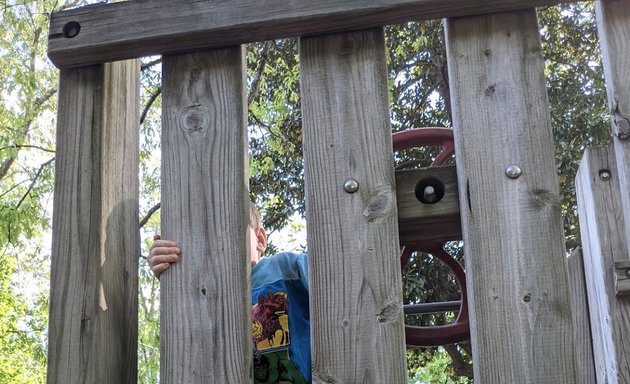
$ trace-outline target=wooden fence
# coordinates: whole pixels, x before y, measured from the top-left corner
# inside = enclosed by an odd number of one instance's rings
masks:
[[[54,211],[48,371],[48,383],[136,383],[137,320],[139,63],[138,56],[163,54],[162,236],[177,241],[186,257],[161,279],[161,383],[248,383],[253,381],[246,228],[248,189],[244,42],[300,35],[302,104],[309,258],[313,378],[316,383],[404,383],[406,379],[395,182],[392,160],[383,25],[411,20],[445,18],[446,37],[471,325],[475,382],[487,384],[522,383],[587,383],[577,359],[556,172],[541,47],[534,6],[553,5],[558,0],[257,0],[208,1],[156,0],[94,5],[52,15],[48,55],[61,70]],[[605,195],[621,206],[616,223],[630,217],[630,123],[630,2],[607,0],[597,4],[615,137],[616,167],[607,168],[619,184],[619,196]],[[628,306],[604,286],[601,290],[602,313],[594,314],[608,326],[593,327],[593,348],[605,357],[595,362],[599,382],[628,383]],[[623,227],[619,242],[614,262],[628,262],[628,228]],[[592,264],[600,275],[611,265],[584,261],[587,278]],[[358,181],[357,193],[345,193],[343,186],[348,179]],[[594,229],[582,236],[606,237]],[[619,330],[624,341],[617,344],[612,335]],[[602,241],[593,241],[588,249],[602,248]]]

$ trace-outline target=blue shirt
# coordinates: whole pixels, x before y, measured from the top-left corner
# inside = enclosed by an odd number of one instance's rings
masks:
[[[252,319],[254,346],[254,383],[259,384],[292,383],[311,383],[310,322],[308,292],[308,267],[306,255],[289,252],[284,252],[262,259],[252,270]]]

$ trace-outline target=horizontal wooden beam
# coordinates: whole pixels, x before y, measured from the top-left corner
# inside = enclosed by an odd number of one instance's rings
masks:
[[[233,0],[229,1],[185,0],[152,0],[93,5],[53,14],[51,18],[48,51],[50,59],[59,67],[77,66],[159,54],[184,52],[198,49],[222,47],[257,41],[288,37],[312,35],[354,30],[415,20],[462,16],[512,10],[557,4],[561,0],[317,0]]]

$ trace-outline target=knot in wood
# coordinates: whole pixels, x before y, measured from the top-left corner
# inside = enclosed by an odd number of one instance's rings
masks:
[[[553,208],[560,207],[561,203],[561,199],[559,195],[546,190],[541,189],[537,189],[533,191],[533,201],[536,206],[540,208],[549,207]]]
[[[610,111],[613,123],[613,132],[620,140],[624,141],[630,138],[630,120],[620,109],[618,102],[617,97],[615,97],[614,104]]]
[[[617,137],[621,140],[627,140],[630,136],[630,121],[619,114],[614,116],[614,121],[615,129],[617,132]]]
[[[354,39],[350,36],[344,36],[341,44],[339,50],[339,55],[342,56],[346,56],[351,54],[355,49],[356,43]]]
[[[185,132],[194,134],[195,133],[199,133],[203,131],[207,128],[209,120],[209,116],[207,110],[200,105],[194,105],[186,108],[181,112],[181,125]]]
[[[194,67],[196,68],[191,69],[190,74],[190,82],[193,83],[194,83],[200,80],[202,72],[203,71],[199,68]]]
[[[377,316],[377,322],[382,323],[394,322],[398,320],[403,306],[396,302],[389,302]]]
[[[491,84],[486,88],[485,93],[486,96],[490,96],[495,93],[496,89],[496,85],[495,84]]]
[[[393,205],[393,195],[391,191],[381,191],[375,196],[370,199],[367,204],[363,212],[363,216],[370,222],[380,218],[387,217],[391,213]]]

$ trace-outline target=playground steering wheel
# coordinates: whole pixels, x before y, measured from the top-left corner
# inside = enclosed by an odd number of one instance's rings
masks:
[[[425,241],[412,244],[401,244],[403,248],[401,255],[401,266],[403,270],[407,267],[411,254],[416,251],[421,251],[429,253],[438,258],[448,266],[453,273],[460,287],[461,295],[461,303],[456,322],[446,325],[426,327],[405,325],[406,345],[411,346],[434,346],[452,344],[470,339],[470,332],[466,288],[465,273],[460,263],[444,250],[442,241]],[[430,127],[413,129],[394,133],[392,137],[394,151],[423,146],[440,146],[442,150],[432,163],[430,167],[441,166],[454,152],[454,146],[452,129]]]

